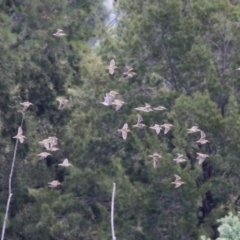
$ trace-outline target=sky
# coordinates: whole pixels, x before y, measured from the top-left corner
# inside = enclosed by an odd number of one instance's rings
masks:
[[[105,0],[104,3],[104,4],[109,11],[109,19],[107,20],[107,24],[111,23],[115,19],[116,15],[114,12],[113,0]]]

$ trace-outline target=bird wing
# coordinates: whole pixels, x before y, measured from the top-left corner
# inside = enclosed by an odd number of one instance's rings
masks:
[[[179,182],[175,183],[175,188],[177,188],[181,186],[181,183],[177,183]]]
[[[147,103],[145,103],[145,107],[150,108],[152,107]]]
[[[122,136],[125,141],[127,137],[127,132],[122,132]]]
[[[23,131],[22,133],[22,129],[20,125],[18,128],[18,134],[16,135],[22,135]]]
[[[109,68],[109,73],[112,74],[114,73],[114,69],[113,68]]]
[[[170,129],[169,127],[165,127],[164,134],[167,134]]]
[[[69,162],[67,158],[63,160],[63,164],[68,164]]]
[[[116,112],[117,111],[123,106],[119,104],[120,105],[116,105],[115,108]]]
[[[63,104],[62,100],[58,100],[59,102],[58,109],[62,109],[63,105]]]
[[[50,148],[49,143],[45,141],[43,144],[46,149],[49,150]]]
[[[134,69],[132,67],[128,66],[126,66],[127,71],[132,71]]]
[[[115,66],[115,60],[113,58],[110,62],[110,66]]]
[[[155,159],[153,159],[153,166],[155,170],[157,164],[157,160]]]
[[[110,91],[109,94],[113,96],[114,96],[119,93],[115,91]]]
[[[161,128],[156,128],[158,129],[155,129],[157,134],[159,134],[161,130]]]
[[[142,122],[143,120],[142,116],[139,114],[137,114],[138,119],[137,122],[138,123]]]
[[[181,180],[181,177],[175,174],[174,175],[176,179],[177,180]]]
[[[201,139],[204,138],[206,138],[206,134],[202,131],[201,132]]]
[[[58,139],[56,137],[52,137],[52,146],[56,146],[58,143]]]
[[[145,109],[145,107],[138,107],[133,109],[140,111],[144,111]]]
[[[104,99],[104,103],[109,104],[114,100],[114,96],[108,93],[106,93],[106,95]]]

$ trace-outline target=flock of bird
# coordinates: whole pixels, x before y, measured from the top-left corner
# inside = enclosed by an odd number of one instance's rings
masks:
[[[100,103],[106,106],[113,106],[117,112],[122,106],[123,106],[125,102],[119,99],[114,99],[119,92],[111,91],[105,94],[104,101]],[[38,143],[45,147],[47,151],[55,151],[60,150],[56,147],[59,140],[55,137],[49,137],[41,141]],[[206,134],[200,129],[196,126],[194,126],[187,130],[187,134],[192,134],[198,132],[201,134],[200,139],[195,142],[201,145],[209,142],[206,138]],[[167,110],[164,106],[160,106],[153,108],[147,103],[145,103],[145,106],[135,108],[135,110],[144,112],[159,111]],[[149,128],[155,130],[158,135],[164,127],[164,134],[168,133],[173,125],[169,123],[166,123],[161,125],[155,124],[154,126],[150,126]],[[131,132],[129,128],[127,123],[125,123],[122,128],[116,131],[121,132],[123,139],[126,140],[127,138],[128,132]],[[141,115],[137,113],[137,123],[131,127],[136,128],[141,128],[148,127],[142,123],[143,119]],[[159,159],[163,157],[156,152],[148,156],[153,159],[153,167],[156,168]],[[25,137],[22,130],[21,125],[18,129],[18,134],[12,138],[18,139],[23,144]],[[114,59],[111,59],[109,66],[105,69],[109,69],[109,74],[114,74],[114,70],[118,68],[115,63]],[[131,67],[127,66],[127,71],[122,74],[127,78],[131,78],[136,74]],[[68,104],[69,100],[62,98],[55,99],[59,102],[58,108],[59,110],[63,109],[66,104]],[[175,188],[179,187],[183,184],[185,184],[178,175],[174,174],[176,180],[170,184],[175,184]],[[209,155],[201,153],[197,153],[197,159],[201,165],[203,162]],[[183,155],[178,153],[176,159],[172,159],[177,163],[187,162]],[[62,29],[57,29],[57,33],[52,34],[57,37],[61,37],[66,36]],[[63,184],[56,180],[52,180],[54,181],[48,183],[50,187],[56,187]],[[42,152],[38,155],[40,158],[40,160],[44,159],[52,154],[48,152]],[[72,165],[66,157],[62,163],[57,165],[68,167]],[[25,111],[33,104],[29,102],[20,103],[23,107],[23,111]]]
[[[115,91],[111,91],[105,95],[103,102],[99,102],[106,106],[114,106],[117,111],[122,107],[125,102],[121,100],[115,98],[118,93]],[[206,134],[202,130],[197,127],[199,126],[194,126],[186,131],[190,134],[200,132],[201,135],[199,140],[195,142],[202,145],[209,142],[206,138]],[[145,103],[145,106],[134,108],[135,110],[145,112],[159,111],[168,110],[164,106],[160,106],[153,108],[147,103]],[[164,127],[164,134],[168,133],[173,125],[169,123],[166,123],[161,125],[157,124],[148,128],[155,130],[158,135]],[[116,131],[121,132],[123,139],[126,140],[129,132],[132,132],[129,128],[127,123],[125,123],[122,128]],[[142,123],[143,119],[141,115],[137,113],[137,123],[131,127],[136,128],[141,128],[148,127]],[[162,156],[155,152],[154,154],[148,156],[153,159],[153,166],[155,169],[159,160]],[[175,189],[186,183],[181,180],[181,177],[175,174],[175,181],[171,183],[175,185]],[[111,59],[109,66],[105,69],[109,69],[109,74],[114,74],[114,70],[118,68],[115,63],[114,59]],[[136,74],[131,67],[127,66],[127,71],[122,74],[128,78],[132,78]],[[202,164],[205,159],[210,156],[206,154],[201,153],[197,153],[197,159],[199,164]],[[177,158],[173,160],[178,163],[187,162],[183,155],[178,153]]]
[[[48,157],[52,153],[46,152],[46,151],[50,151],[51,152],[59,150],[60,149],[56,147],[58,143],[58,138],[54,136],[52,137],[48,137],[48,138],[41,141],[38,143],[45,147],[45,149],[47,150],[36,155],[40,157],[39,160],[42,160]],[[26,138],[23,134],[22,128],[23,127],[19,126],[17,135],[12,138],[15,138],[17,139],[21,142],[19,143],[23,143],[25,138]],[[66,99],[61,99],[57,98],[57,101],[59,101],[59,104],[58,109],[62,109],[69,101]],[[62,163],[58,164],[59,166],[68,167],[72,165],[67,158],[65,158]],[[60,185],[62,185],[58,180],[54,180],[50,182],[48,182],[50,188],[51,187],[56,187]],[[20,103],[23,107],[23,111],[25,111],[33,104],[29,102],[22,102],[24,103]]]

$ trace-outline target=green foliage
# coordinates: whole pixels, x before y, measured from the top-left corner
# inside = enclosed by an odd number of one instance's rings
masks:
[[[228,216],[225,217],[218,220],[221,224],[218,229],[219,233],[220,233],[220,237],[216,239],[220,240],[229,239],[229,240],[233,239],[236,240],[240,239],[239,233],[240,229],[240,220],[238,216],[232,216],[234,215],[230,212]]]

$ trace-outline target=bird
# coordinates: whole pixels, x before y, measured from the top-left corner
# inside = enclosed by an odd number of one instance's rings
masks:
[[[55,137],[48,137],[48,140],[51,146],[56,146],[58,143],[58,138],[54,136]]]
[[[45,139],[41,141],[38,143],[42,145],[47,149],[45,150],[49,150],[50,146],[49,148],[49,143],[50,145],[49,139]]]
[[[137,74],[134,72],[127,72],[129,73],[124,73],[128,76],[125,78],[129,79],[127,78],[131,78],[135,75]]]
[[[59,108],[59,110],[63,108],[69,101],[70,100],[59,98],[55,99],[59,102],[58,110]]]
[[[186,160],[182,154],[177,153],[177,158],[176,159],[172,159],[178,163],[185,162]]]
[[[240,68],[235,69],[238,70],[240,70]]]
[[[162,125],[160,125],[160,126],[165,128],[164,133],[165,134],[167,134],[169,131],[172,126],[173,128],[173,125],[171,124],[166,123]]]
[[[142,116],[139,114],[137,114],[138,120],[137,119],[137,124],[132,126],[134,127],[141,128],[146,126],[146,125],[141,123],[143,120]]]
[[[73,164],[69,163],[69,161],[66,157],[66,160],[65,158],[61,164],[57,164],[64,167],[68,167],[72,165]]]
[[[110,65],[105,69],[108,69],[110,74],[112,75],[113,74],[115,69],[118,68],[115,64],[115,62],[113,58],[110,62]]]
[[[127,138],[127,136],[128,132],[132,132],[128,129],[128,125],[129,124],[125,123],[122,129],[118,129],[118,132],[122,132],[122,136],[125,141]]]
[[[48,150],[50,149],[50,143],[48,139],[46,140],[48,141],[43,141],[43,144],[47,151]]]
[[[162,156],[157,153],[155,153],[152,155],[147,156],[150,157],[153,159],[153,165],[154,169],[155,169],[158,162],[161,157],[162,159]]]
[[[162,156],[155,152],[153,155],[148,155],[148,157],[150,157],[154,159],[159,160],[161,157],[162,159]]]
[[[137,74],[134,72],[133,73],[133,69],[131,67],[127,66],[126,65],[127,71],[122,74],[127,76],[125,77],[127,78],[131,78],[135,75]]]
[[[159,106],[155,108],[152,109],[160,111],[165,110],[166,110],[168,109],[163,106]]]
[[[46,152],[41,152],[41,153],[37,155],[37,156],[41,157],[38,159],[40,160],[44,159],[50,155],[52,155],[50,153]]]
[[[58,142],[57,142],[58,140],[55,136],[53,137],[48,137],[48,138],[41,141],[39,143],[43,145],[46,149],[46,150],[55,151],[60,149],[53,147],[56,146]]]
[[[29,106],[34,105],[32,103],[27,101],[28,102],[24,102],[20,103],[24,108],[23,107],[23,111],[26,111],[27,110]]]
[[[121,100],[117,99],[114,99],[111,103],[110,101],[110,105],[114,106],[116,111],[117,111],[122,107],[125,102]]]
[[[208,157],[209,157],[209,155],[200,153],[197,153],[198,157],[195,159],[198,159],[200,161],[197,163],[202,164],[204,160]]]
[[[206,139],[206,135],[202,130],[200,131],[201,135],[200,139],[197,141],[196,142],[200,144],[207,144],[205,143],[210,142]]]
[[[148,103],[145,103],[145,107],[139,107],[134,109],[137,110],[145,112],[149,112],[153,111],[151,107]]]
[[[155,130],[157,134],[159,134],[162,128],[160,125],[156,124],[152,127],[148,127]]]
[[[48,182],[49,186],[50,187],[54,188],[60,185],[63,185],[57,180],[53,180],[52,182]]]
[[[99,102],[102,104],[106,106],[110,106],[113,101],[114,101],[115,95],[108,93],[106,93],[104,99],[104,101],[103,102]]]
[[[176,178],[174,182],[170,183],[173,184],[175,184],[175,188],[177,188],[181,186],[183,184],[185,184],[185,182],[181,181],[181,177],[175,174],[174,173],[175,178]]]
[[[16,136],[12,137],[17,139],[21,142],[19,143],[23,143],[25,138],[27,138],[23,135],[22,134],[23,132],[21,126],[18,127],[18,132]]]
[[[198,127],[199,126],[193,126],[189,129],[187,129],[187,133],[189,134],[201,131]]]
[[[53,35],[57,37],[62,37],[67,35],[62,31],[64,30],[61,29],[57,29],[57,32],[53,34]]]

